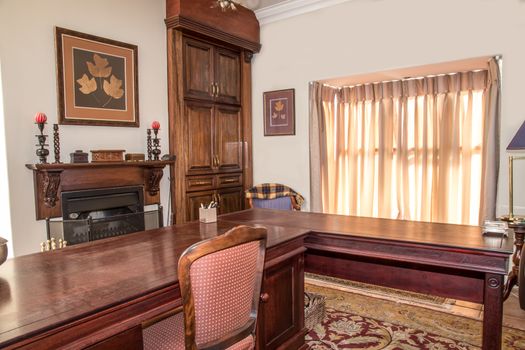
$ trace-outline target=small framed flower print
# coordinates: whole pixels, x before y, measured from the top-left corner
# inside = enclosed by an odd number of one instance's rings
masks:
[[[295,89],[288,89],[282,90],[264,92],[264,136],[295,135],[295,108],[294,104],[295,94]]]

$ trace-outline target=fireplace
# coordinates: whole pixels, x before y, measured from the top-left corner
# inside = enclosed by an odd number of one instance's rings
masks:
[[[127,234],[132,232],[143,231],[145,227],[144,198],[143,194],[144,190],[142,186],[128,186],[124,187],[118,187],[88,190],[83,190],[62,192],[61,198],[62,208],[63,238],[69,245]]]

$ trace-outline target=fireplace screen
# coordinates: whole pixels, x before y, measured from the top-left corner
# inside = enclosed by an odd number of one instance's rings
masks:
[[[76,244],[100,239],[123,235],[134,232],[162,227],[162,206],[157,209],[135,213],[110,216],[97,219],[93,219],[89,217],[87,219],[67,220],[48,220],[48,239],[55,238],[55,240],[62,239],[66,241],[68,245]]]
[[[62,193],[62,212],[63,216],[61,221],[54,221],[48,220],[48,238],[63,238],[69,245],[122,235],[143,230],[162,226],[162,206],[157,210],[144,212],[143,187],[139,186],[131,186],[129,187],[121,187],[82,191],[71,191]]]

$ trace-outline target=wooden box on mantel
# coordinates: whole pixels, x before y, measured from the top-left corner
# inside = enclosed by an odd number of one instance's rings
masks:
[[[91,150],[91,161],[94,162],[122,162],[124,159],[124,154],[125,150]]]

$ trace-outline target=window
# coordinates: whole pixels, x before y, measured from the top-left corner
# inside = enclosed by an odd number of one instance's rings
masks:
[[[496,108],[500,85],[488,69],[334,88],[324,85],[313,85],[311,91],[313,134],[317,130],[319,143],[318,160],[312,159],[312,165],[319,164],[320,211],[339,214],[477,225],[482,220],[493,215],[494,207],[487,208],[486,204],[495,194],[496,181],[491,181],[497,168],[495,157],[497,146]]]

